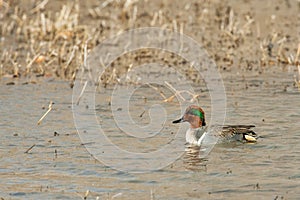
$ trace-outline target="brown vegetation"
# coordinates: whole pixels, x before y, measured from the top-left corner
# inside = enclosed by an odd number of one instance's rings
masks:
[[[10,0],[0,0],[0,76],[16,77],[25,76],[52,76],[70,80],[74,79],[77,70],[83,63],[85,46],[90,50],[105,39],[123,31],[133,28],[152,26],[166,28],[185,33],[201,43],[216,62],[219,68],[223,70],[230,70],[234,67],[238,67],[244,70],[256,70],[263,73],[264,67],[293,65],[296,71],[300,60],[299,25],[300,2],[296,1],[257,1],[236,1],[230,0],[222,1],[214,0],[190,1],[186,0],[180,1],[117,0],[95,1],[72,1],[44,0],[35,2],[22,0],[18,1]],[[116,61],[122,69],[128,70],[131,58],[125,57]],[[139,54],[131,55],[140,58],[134,60],[140,60],[150,52],[144,51]],[[104,83],[109,83],[108,78]],[[114,73],[118,74],[115,69]]]

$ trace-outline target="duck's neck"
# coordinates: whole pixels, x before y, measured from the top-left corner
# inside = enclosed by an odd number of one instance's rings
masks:
[[[198,131],[202,132],[202,128],[189,128],[186,133],[186,142],[191,143],[189,144],[197,145],[198,143],[199,137],[200,137],[198,132],[200,132]]]

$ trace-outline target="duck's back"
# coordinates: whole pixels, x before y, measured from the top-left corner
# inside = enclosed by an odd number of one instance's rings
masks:
[[[255,127],[254,125],[223,125],[225,126],[221,126],[221,131],[220,136],[223,138],[228,138],[226,139],[234,138],[238,140],[255,141],[256,136],[257,136],[255,132],[251,129]]]

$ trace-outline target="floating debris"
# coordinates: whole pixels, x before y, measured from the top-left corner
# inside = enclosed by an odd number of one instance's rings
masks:
[[[33,149],[36,145],[37,144],[34,144],[23,153],[29,153],[29,151]]]
[[[46,116],[52,109],[52,105],[53,103],[51,100],[48,107],[48,109],[44,115],[38,120],[37,125],[40,125],[42,121]]]

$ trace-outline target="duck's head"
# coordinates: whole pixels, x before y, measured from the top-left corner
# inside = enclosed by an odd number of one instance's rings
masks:
[[[191,126],[191,128],[198,128],[204,126],[206,126],[205,118],[205,114],[203,110],[198,106],[194,105],[190,105],[186,110],[182,118],[179,119],[172,122],[174,123],[189,122]]]

